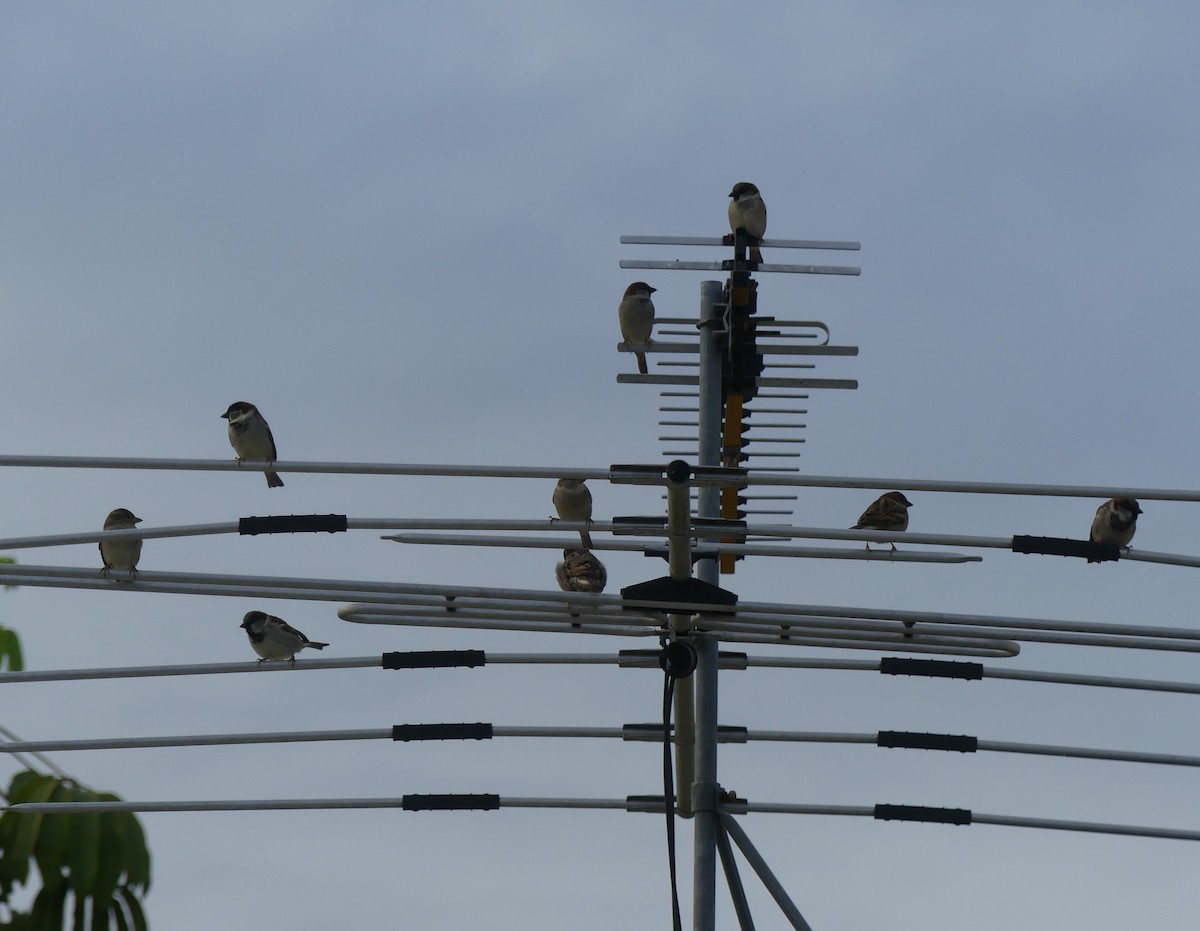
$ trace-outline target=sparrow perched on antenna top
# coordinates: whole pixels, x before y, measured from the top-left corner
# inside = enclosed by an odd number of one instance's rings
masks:
[[[260,611],[251,611],[246,613],[240,627],[246,630],[251,646],[260,658],[259,663],[269,660],[288,660],[294,667],[295,661],[295,654],[305,648],[323,649],[328,643],[310,641],[305,635],[279,618]]]
[[[1137,517],[1142,511],[1136,499],[1128,497],[1116,497],[1105,502],[1098,507],[1090,529],[1089,540],[1094,543],[1114,545],[1121,548],[1128,549],[1136,530]],[[1089,558],[1087,562],[1099,562],[1103,560]]]
[[[650,341],[655,315],[655,308],[650,296],[657,290],[644,282],[638,281],[630,284],[625,291],[618,308],[619,323],[623,340],[629,343],[646,343]],[[644,352],[635,352],[640,374],[648,374],[647,360]]]
[[[889,492],[882,495],[863,512],[858,521],[851,529],[861,529],[902,532],[907,529],[909,521],[908,508],[913,506],[901,492]],[[891,546],[892,551],[897,550],[893,542]],[[871,549],[868,542],[867,549]]]
[[[557,483],[552,495],[552,501],[559,519],[570,521],[586,521],[589,526],[592,522],[592,496],[583,479],[573,478],[560,478]],[[579,531],[583,547],[590,549],[592,542],[590,535],[586,529]]]
[[[235,401],[221,417],[228,420],[228,436],[239,462],[243,460],[261,460],[273,463],[277,458],[277,451],[270,427],[255,405],[245,401]],[[285,484],[276,472],[267,469],[265,474],[268,487],[281,487]]]
[[[128,539],[113,541],[100,541],[99,549],[103,564],[102,575],[107,576],[110,569],[129,570],[132,574],[136,574],[136,567],[139,561],[142,549],[142,539]],[[103,525],[104,531],[133,529],[143,519],[136,517],[129,509],[119,508],[108,513]]]
[[[766,209],[758,188],[752,183],[743,181],[735,184],[728,197],[732,198],[728,205],[728,214],[731,230],[736,233],[740,229],[750,236],[760,240],[765,236],[767,220]],[[752,245],[747,252],[749,261],[762,263],[762,254],[757,245]]]

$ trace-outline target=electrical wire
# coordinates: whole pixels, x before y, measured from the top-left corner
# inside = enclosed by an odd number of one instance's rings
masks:
[[[673,703],[675,679],[668,668],[664,670],[663,711],[663,722],[662,729],[663,751],[664,809],[665,810],[668,859],[671,892],[673,931],[682,931],[681,914],[678,891],[676,855],[675,812],[675,791],[673,775],[672,754],[671,714]]]

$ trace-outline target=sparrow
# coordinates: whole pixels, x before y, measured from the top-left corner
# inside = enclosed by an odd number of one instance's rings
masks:
[[[119,541],[99,542],[99,549],[103,565],[101,572],[106,578],[110,569],[128,570],[132,575],[136,575],[136,569],[142,550],[142,539],[128,539]],[[132,529],[143,520],[137,517],[130,511],[124,508],[118,508],[108,514],[103,525],[104,531]]]
[[[598,594],[603,592],[607,581],[607,571],[600,561],[589,549],[575,548],[565,548],[563,552],[563,560],[556,565],[555,572],[556,578],[561,590],[565,592],[577,592]],[[571,617],[579,617],[578,613],[572,613]],[[577,623],[571,624],[575,627],[581,626]]]
[[[907,509],[913,506],[901,492],[888,492],[881,496],[866,509],[851,529],[861,529],[894,531],[901,532],[907,530],[909,519]],[[890,548],[895,552],[894,542]],[[867,549],[871,549],[868,542]]]
[[[239,463],[243,460],[274,462],[277,458],[277,451],[270,427],[255,405],[245,401],[235,401],[221,417],[228,420],[228,436]],[[285,484],[276,472],[267,469],[265,473],[268,488],[281,487]]]
[[[619,304],[618,311],[620,330],[624,341],[631,344],[649,343],[655,315],[655,308],[650,296],[657,290],[644,282],[638,281],[628,285]],[[648,368],[645,352],[635,352],[640,374],[648,374]]]
[[[565,592],[602,593],[607,581],[607,573],[603,564],[590,550],[581,548],[565,548],[563,552],[563,561],[556,564],[555,575],[561,590]]]
[[[251,646],[260,658],[259,663],[269,660],[279,660],[288,659],[291,665],[295,666],[295,654],[305,648],[323,649],[328,643],[310,641],[304,634],[286,623],[281,618],[269,615],[261,611],[251,611],[246,613],[240,627],[246,630]]]
[[[552,502],[559,519],[570,521],[585,521],[590,525],[592,521],[592,496],[583,479],[571,478],[563,478],[558,480],[552,495]],[[580,531],[581,542],[585,548],[590,549],[592,545],[590,534],[586,529]]]
[[[1142,511],[1136,499],[1127,497],[1117,497],[1104,502],[1097,510],[1090,529],[1089,539],[1092,543],[1113,545],[1127,550],[1136,530],[1137,517]],[[1089,558],[1088,562],[1100,562],[1100,559]]]
[[[749,236],[761,241],[765,233],[767,220],[766,209],[758,188],[752,183],[743,181],[735,184],[728,197],[732,198],[728,205],[728,214],[731,230],[736,233],[740,228]],[[748,259],[753,262],[762,263],[762,255],[758,245],[749,247]]]

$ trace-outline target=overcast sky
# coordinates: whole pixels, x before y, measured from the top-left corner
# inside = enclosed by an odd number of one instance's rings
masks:
[[[862,241],[862,253],[789,253],[768,260],[861,264],[861,278],[761,275],[760,310],[782,318],[821,320],[860,357],[822,362],[816,375],[859,379],[859,391],[813,392],[801,467],[811,474],[1195,488],[1196,217],[1200,206],[1197,12],[1192,4],[706,3],[295,3],[6,4],[0,15],[0,345],[8,453],[230,458],[221,412],[237,398],[260,405],[285,459],[589,467],[662,460],[656,388],[615,384],[635,363],[615,350],[623,258],[715,258],[618,244],[621,233],[720,236],[731,184],[754,180],[769,204],[771,237]],[[143,815],[155,863],[148,912],[155,929],[500,928],[593,930],[669,926],[662,817],[616,813],[509,811],[486,813],[308,812]],[[755,814],[741,820],[814,928],[1193,927],[1200,848],[1188,842]],[[594,666],[388,673],[366,670],[6,686],[1,723],[28,739],[360,728],[443,721],[604,727],[655,719],[662,689],[658,673]],[[135,799],[370,797],[429,791],[616,798],[662,791],[657,748],[609,741],[515,739],[440,745],[375,742],[55,754],[84,783]],[[1187,769],[993,754],[959,755],[805,743],[724,747],[721,783],[759,802],[951,805],[988,813],[1200,829],[1193,773]],[[755,728],[864,733],[887,729],[976,734],[980,738],[1200,755],[1196,697],[1003,682],[906,681],[861,673],[763,670],[724,674],[721,722]],[[131,593],[118,588],[96,592],[26,587],[0,595],[0,621],[19,630],[32,668],[253,660],[238,622],[251,607],[279,614],[340,657],[399,650],[476,647],[498,652],[606,652],[647,643],[603,637],[363,627],[338,620],[335,604]],[[0,514],[5,536],[90,531],[119,506],[158,526],[233,520],[249,514],[345,513],[353,517],[542,518],[551,512],[549,481],[285,475],[286,488],[268,491],[260,475],[6,469]],[[1195,571],[1126,561],[1099,565],[986,550],[983,564],[956,566],[750,559],[722,583],[746,600],[907,608],[1167,626],[1194,625]],[[554,589],[554,551],[401,546],[360,531],[335,537],[214,537],[146,542],[142,569]],[[1084,537],[1097,501],[913,493],[912,531]],[[1194,656],[1027,645],[1009,667],[1194,681]],[[1135,547],[1194,555],[1196,505],[1145,501]],[[795,523],[846,528],[877,492],[801,489]],[[694,314],[704,273],[647,272],[661,316]],[[659,508],[655,491],[592,482],[597,519]],[[99,567],[95,547],[10,551],[24,564]],[[611,591],[664,573],[661,562],[606,554]],[[783,922],[747,868],[743,873],[761,929]],[[690,901],[690,823],[680,823],[682,894]],[[764,646],[755,654],[876,657]],[[722,891],[720,926],[735,923]]]

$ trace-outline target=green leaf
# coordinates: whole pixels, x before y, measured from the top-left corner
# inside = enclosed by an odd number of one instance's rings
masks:
[[[129,931],[129,926],[123,901],[126,894],[123,889],[118,889],[114,896],[112,908],[112,914],[116,927],[116,931]]]
[[[148,925],[140,901],[129,887],[122,887],[119,891],[127,908],[134,931],[148,931]]]
[[[88,931],[110,931],[110,907],[115,911],[117,907],[110,897],[106,896],[103,900],[98,897],[92,899],[91,919]]]
[[[139,820],[131,813],[122,813],[116,816],[120,819],[123,856],[126,875],[126,883],[143,894],[149,891],[151,880],[150,854],[146,847],[144,835]]]
[[[15,631],[9,628],[0,626],[0,665],[6,664],[9,671],[20,671],[24,668],[23,663],[23,656],[19,638]]]
[[[30,801],[29,794],[38,786],[48,780],[54,781],[53,777],[31,770],[24,770],[14,775],[7,793],[7,797],[10,803],[14,804],[25,801]]]
[[[65,907],[68,888],[64,882],[53,887],[43,887],[35,899],[30,913],[31,925],[38,929],[62,929],[65,916]]]
[[[87,931],[86,918],[87,920],[87,899],[76,894],[73,901],[73,931]]]
[[[69,879],[72,890],[80,898],[92,895],[98,864],[100,832],[99,814],[94,812],[81,812],[72,814],[69,830],[69,843],[67,851],[67,863],[70,873]]]
[[[69,835],[70,814],[45,814],[43,818],[35,846],[34,855],[40,871],[44,874],[53,870],[60,870],[64,864]],[[72,802],[76,793],[72,787],[59,783],[48,800],[52,802]]]
[[[125,859],[122,847],[122,834],[119,822],[122,815],[114,813],[100,814],[99,862],[92,893],[95,900],[107,902],[111,900],[125,866]]]
[[[29,866],[37,836],[41,827],[42,815],[8,811],[0,815],[0,821],[14,818],[15,830],[9,845],[5,846],[0,862],[0,876],[22,884],[27,881]],[[15,775],[12,785],[16,789],[10,789],[10,801],[44,802],[51,796],[57,786],[57,780],[53,777],[32,773],[33,779],[21,780],[25,773]]]

